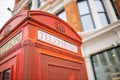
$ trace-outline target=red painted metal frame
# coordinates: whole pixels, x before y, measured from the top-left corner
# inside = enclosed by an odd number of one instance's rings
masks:
[[[11,73],[10,76],[10,80],[88,80],[85,66],[85,62],[82,56],[81,52],[81,48],[82,40],[76,32],[66,23],[57,17],[51,14],[45,12],[37,11],[25,11],[15,15],[6,23],[2,29],[1,28],[0,34],[3,35],[1,39],[0,40],[0,47],[1,47],[8,41],[17,34],[21,32],[22,34],[22,40],[15,45],[11,48],[2,54],[0,54],[0,73],[1,71],[3,76],[3,71],[4,71],[9,68],[10,68]],[[63,40],[73,44],[76,46],[77,46],[78,52],[76,53],[59,47],[40,40],[38,38],[38,30],[40,30],[48,33],[49,34],[53,35]],[[9,31],[5,36],[4,33],[9,25],[10,27],[8,31]],[[56,24],[57,22],[57,26]]]

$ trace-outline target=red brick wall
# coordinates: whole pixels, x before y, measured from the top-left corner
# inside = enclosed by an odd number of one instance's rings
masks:
[[[78,12],[77,2],[76,1],[72,1],[68,3],[65,7],[66,14],[67,18],[67,22],[71,25],[69,26],[73,26],[72,27],[75,31],[80,32],[82,31],[82,27],[80,21],[79,10]]]

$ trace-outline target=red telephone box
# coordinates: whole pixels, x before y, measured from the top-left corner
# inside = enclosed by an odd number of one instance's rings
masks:
[[[57,17],[51,14],[45,12],[37,11],[24,11],[13,16],[4,26],[1,30],[0,33],[1,37],[0,38],[0,80],[88,80],[84,60],[81,54],[81,47],[82,41],[78,34],[66,23]]]

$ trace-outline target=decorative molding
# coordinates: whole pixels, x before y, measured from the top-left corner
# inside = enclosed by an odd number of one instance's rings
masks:
[[[106,27],[100,29],[96,31],[92,34],[91,35],[87,34],[90,36],[87,36],[84,40],[83,38],[83,43],[85,43],[93,39],[106,33],[111,32],[111,29],[113,32],[113,29],[118,28],[120,27],[120,21],[118,21],[116,22],[111,24]],[[94,34],[94,35],[93,36],[93,34]]]

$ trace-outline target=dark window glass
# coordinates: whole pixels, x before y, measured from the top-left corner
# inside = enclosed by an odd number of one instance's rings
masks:
[[[0,71],[0,80],[2,80],[2,73]]]
[[[102,0],[94,0],[94,4],[99,16],[99,18],[103,27],[108,25],[109,21],[104,7]]]
[[[104,53],[100,54],[99,53],[100,62],[101,60],[101,65],[107,65],[106,57]]]
[[[116,15],[119,20],[120,18],[120,0],[110,0],[114,9]]]
[[[62,11],[56,14],[56,16],[57,16],[65,21],[67,21],[66,18],[66,14],[64,10],[62,10]]]
[[[99,63],[97,57],[99,56],[94,56],[92,57],[93,63],[94,66],[99,66]]]
[[[110,62],[113,66],[115,63],[115,58],[114,60],[115,55],[112,51],[108,51],[109,56],[108,54]]]
[[[92,56],[91,59],[93,66],[94,71],[96,80],[120,80],[120,47],[116,47],[118,48],[115,48],[102,52]],[[98,64],[99,62],[99,66]]]
[[[116,56],[118,57],[119,63],[120,65],[120,48],[116,48],[116,54],[117,52]]]
[[[4,70],[4,75],[3,80],[10,80],[10,69],[5,71]]]
[[[44,0],[38,0],[38,7],[40,7],[44,5]]]
[[[32,4],[33,3],[29,3],[28,5],[28,9],[31,10]]]
[[[93,22],[91,15],[91,13],[89,9],[89,6],[87,0],[78,0],[78,7],[80,15],[80,17],[82,25],[84,31],[93,30],[95,28]]]

